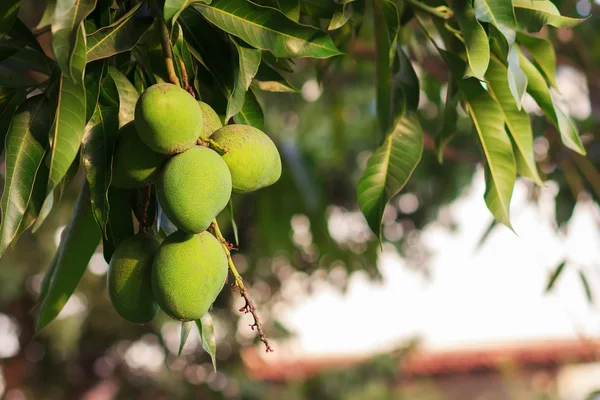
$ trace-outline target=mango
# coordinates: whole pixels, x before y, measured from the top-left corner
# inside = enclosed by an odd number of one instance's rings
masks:
[[[210,138],[226,149],[227,153],[223,155],[223,159],[228,166],[231,174],[233,191],[241,193],[250,192],[273,184],[281,177],[281,160],[277,149],[274,143],[265,133],[251,126],[234,124],[225,126],[214,133]]]
[[[107,284],[110,301],[117,312],[122,318],[132,323],[141,324],[147,323],[154,319],[158,311],[158,306],[154,299],[151,280],[153,257],[161,242],[155,237],[143,233],[124,239],[116,249],[111,258],[109,265],[107,277]]]
[[[207,138],[211,136],[211,134],[223,126],[221,119],[217,113],[206,103],[200,101],[199,103],[203,113],[203,125],[200,136],[202,138]]]
[[[198,233],[206,229],[214,218],[227,206],[232,190],[231,176],[227,165],[216,151],[200,146],[191,149],[170,159],[165,166],[162,173],[157,182],[157,193],[159,201],[164,213],[179,230],[191,233]]]
[[[134,122],[132,121],[121,128],[119,131],[113,159],[112,176],[112,186],[123,189],[132,189],[142,187],[148,184],[154,183],[166,158],[165,154],[160,154],[153,151],[144,144],[137,134]]]
[[[205,315],[224,286],[228,271],[228,264],[227,257],[221,243],[210,233],[206,231],[199,234],[190,234],[180,231],[176,231],[165,239],[159,248],[154,259],[152,270],[152,285],[155,297],[162,310],[174,319],[186,321],[199,319]]]
[[[135,108],[135,124],[138,133],[143,142],[152,150],[159,153],[170,154],[182,152],[194,146],[199,137],[203,124],[203,114],[200,106],[193,96],[178,86],[168,83],[161,83],[150,86],[139,98]]]

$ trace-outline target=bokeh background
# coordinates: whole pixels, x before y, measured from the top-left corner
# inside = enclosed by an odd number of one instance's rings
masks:
[[[360,35],[349,43],[346,57],[320,62],[297,61],[289,78],[302,90],[297,94],[273,94],[259,98],[266,115],[266,132],[276,141],[284,164],[283,176],[276,185],[232,200],[241,243],[233,258],[248,285],[275,351],[267,354],[249,326],[251,318],[238,312],[244,301],[226,286],[212,308],[217,343],[217,372],[201,346],[197,331],[193,330],[179,358],[180,324],[161,313],[150,325],[138,326],[124,322],[110,306],[105,287],[107,265],[99,248],[78,288],[57,319],[39,334],[34,334],[35,303],[45,271],[57,247],[58,239],[71,213],[78,185],[72,184],[60,205],[35,236],[27,233],[0,261],[0,395],[7,399],[404,399],[591,399],[600,388],[600,373],[596,358],[600,333],[600,209],[600,134],[600,2],[587,0],[554,1],[565,15],[593,16],[575,29],[542,31],[557,47],[559,97],[572,118],[576,119],[589,154],[587,160],[564,148],[532,99],[524,104],[533,117],[536,159],[547,186],[539,189],[526,179],[518,181],[511,209],[516,234],[494,223],[483,202],[484,183],[480,151],[465,139],[474,134],[467,116],[462,112],[457,135],[440,166],[432,148],[442,117],[447,75],[445,66],[416,25],[407,24],[404,42],[421,82],[420,116],[426,133],[424,157],[407,187],[391,203],[384,215],[384,244],[380,248],[357,207],[355,186],[369,156],[382,140],[376,133],[373,34],[368,10]],[[234,240],[229,218],[221,216],[225,235]],[[550,278],[562,264],[562,272],[548,290]]]

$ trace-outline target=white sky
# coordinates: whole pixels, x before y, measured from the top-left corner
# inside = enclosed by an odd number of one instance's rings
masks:
[[[277,355],[281,357],[314,355],[363,354],[399,345],[418,334],[426,347],[435,349],[488,345],[523,340],[575,338],[579,335],[600,336],[600,312],[597,306],[588,304],[577,270],[581,267],[586,273],[594,294],[600,272],[600,212],[595,204],[588,202],[578,205],[568,227],[567,239],[561,239],[552,229],[554,189],[551,184],[543,191],[539,206],[525,202],[528,182],[518,181],[513,198],[512,221],[518,236],[503,227],[497,227],[480,250],[476,251],[476,244],[492,219],[483,202],[484,180],[480,170],[468,192],[450,207],[459,224],[458,232],[451,232],[435,223],[423,231],[422,239],[434,253],[431,263],[432,277],[427,282],[420,273],[407,269],[401,257],[388,253],[382,256],[380,268],[384,278],[383,284],[371,283],[362,272],[351,276],[348,293],[344,295],[322,282],[313,295],[300,304],[283,310],[278,317],[298,335],[292,343],[278,345]],[[551,294],[543,294],[551,271],[565,258],[570,260]]]

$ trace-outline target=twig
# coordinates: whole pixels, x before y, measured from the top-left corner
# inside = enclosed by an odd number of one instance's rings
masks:
[[[431,15],[442,19],[447,20],[453,17],[453,11],[446,6],[442,6],[432,7],[425,4],[418,0],[405,0],[411,6],[418,9]]]
[[[151,195],[151,185],[146,185],[145,189],[145,193],[144,200],[142,206],[142,211],[140,225],[140,230],[142,233],[146,233],[148,229],[147,213],[150,201]]]
[[[237,270],[233,262],[230,251],[233,247],[223,236],[215,218],[212,223],[215,235],[222,245],[227,257],[230,271],[231,271],[235,281],[233,286],[238,288],[241,296],[245,301],[245,305],[238,311],[252,314],[255,323],[249,325],[253,331],[256,327],[259,339],[264,343],[267,352],[273,352],[268,340],[262,329],[262,327],[256,308],[245,287],[241,276]]]
[[[176,75],[174,66],[170,40],[168,29],[164,23],[162,23],[161,30],[161,44],[163,55],[165,62],[167,70],[169,80],[171,83],[181,87],[179,80]]]
[[[184,62],[180,59],[178,59],[182,76],[183,86],[186,91],[192,95],[192,97],[196,98],[195,92],[194,91],[188,80],[188,75],[185,66]]]

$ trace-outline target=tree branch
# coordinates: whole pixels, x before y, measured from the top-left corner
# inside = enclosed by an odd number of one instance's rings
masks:
[[[173,61],[173,57],[171,47],[170,38],[167,26],[163,22],[161,25],[161,44],[163,55],[165,62],[167,70],[169,80],[171,83],[181,87],[179,80],[176,75]]]

